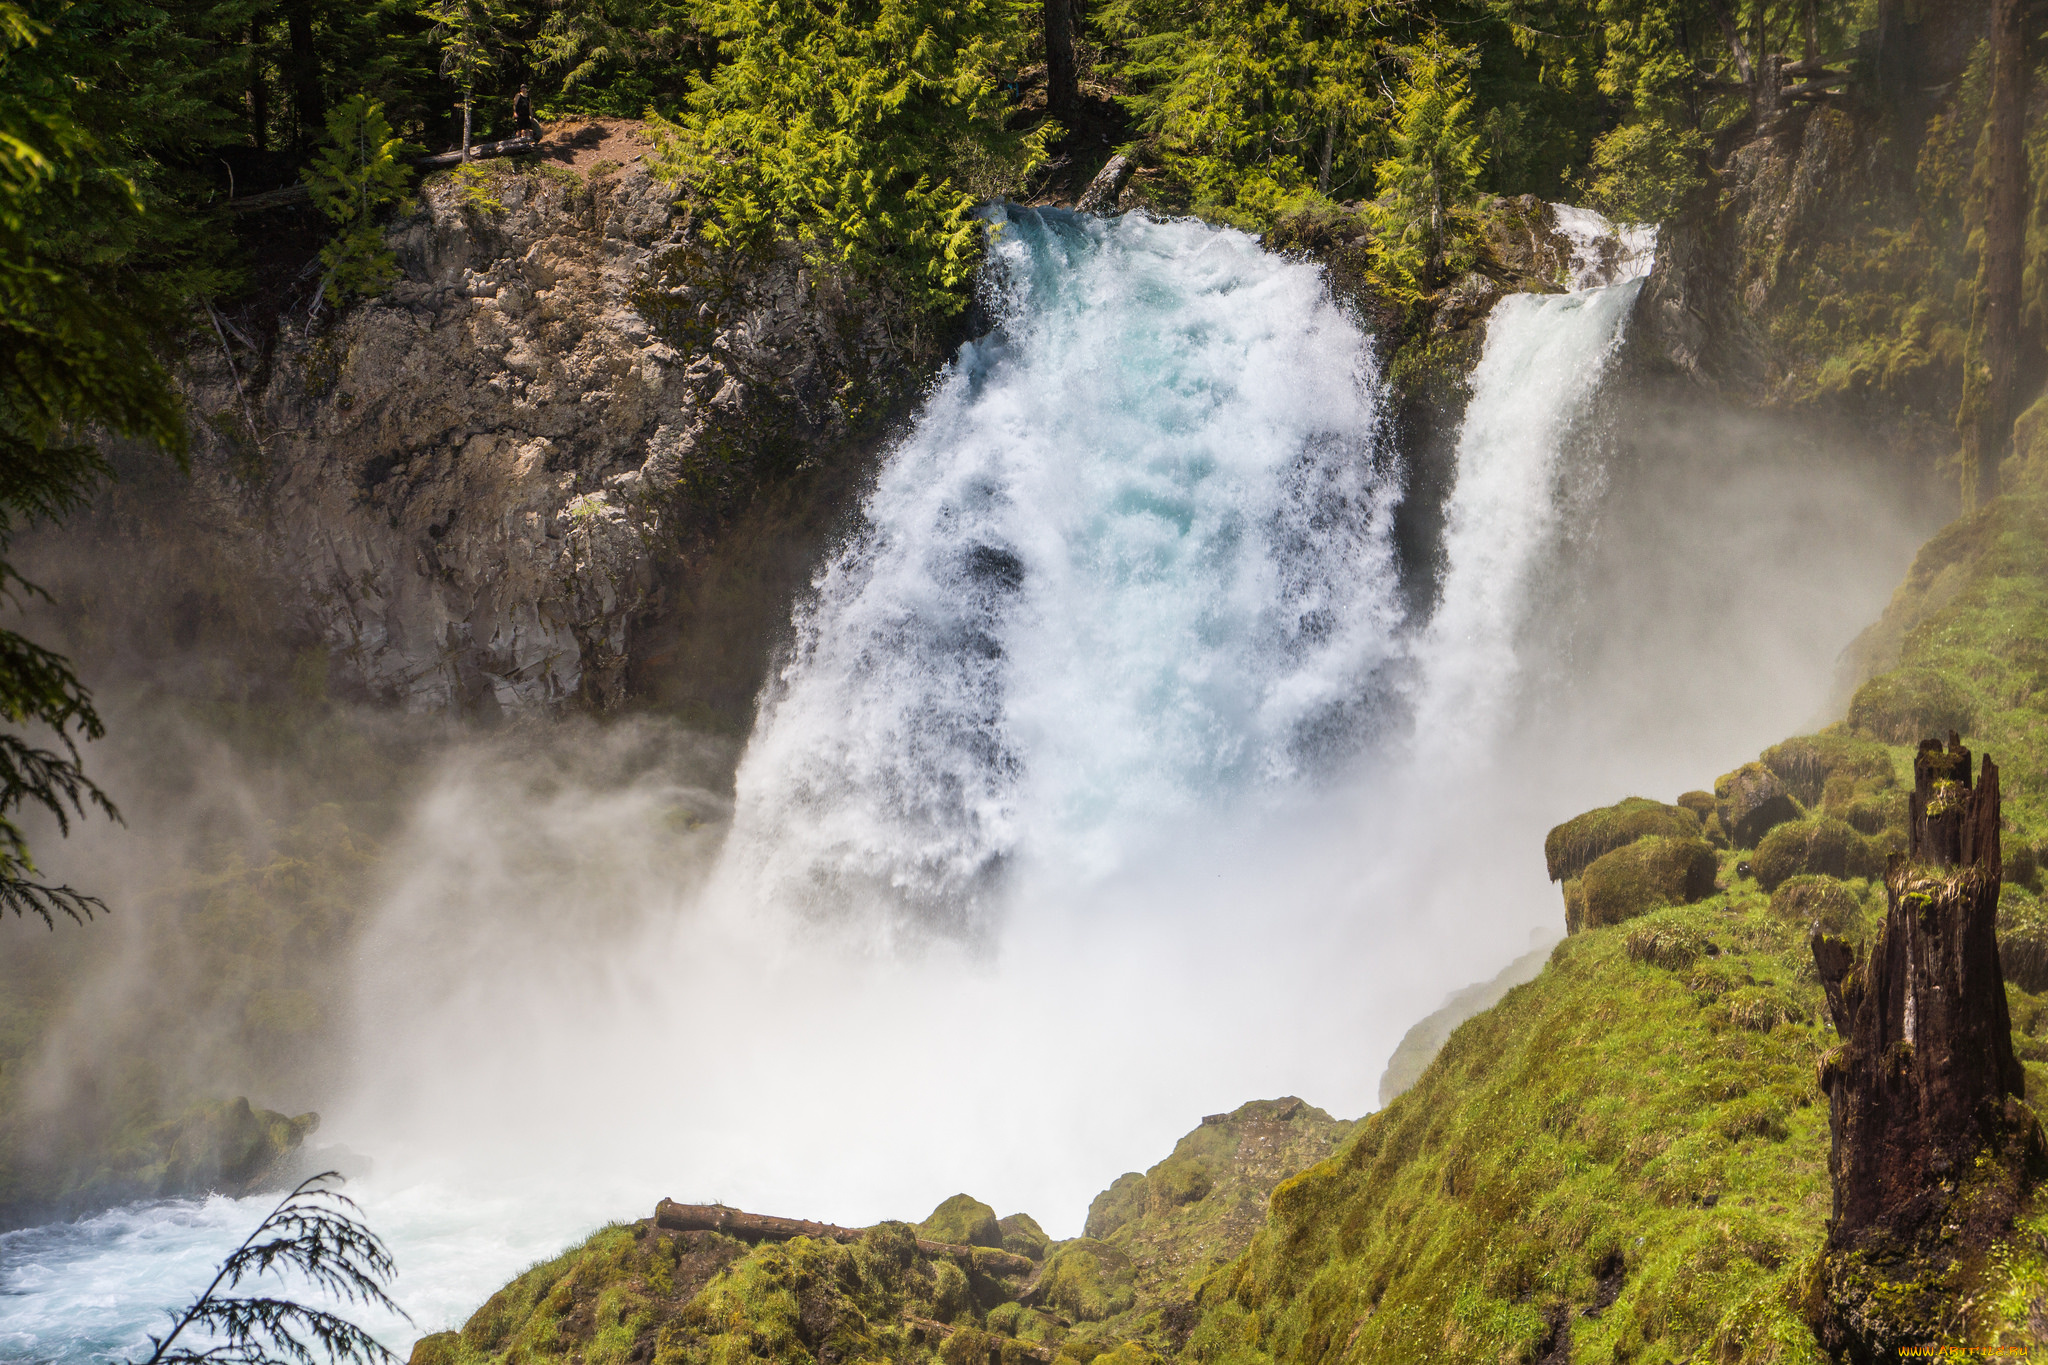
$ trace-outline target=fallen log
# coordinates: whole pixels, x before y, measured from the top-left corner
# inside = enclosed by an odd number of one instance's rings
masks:
[[[749,1241],[786,1240],[801,1236],[847,1242],[859,1239],[869,1228],[852,1228],[807,1220],[755,1214],[721,1205],[686,1205],[664,1198],[657,1206],[653,1220],[657,1227],[672,1231],[712,1231]],[[925,1255],[950,1257],[968,1268],[993,1276],[1032,1275],[1042,1267],[1027,1257],[997,1248],[952,1244],[917,1238],[916,1249]]]
[[[680,1204],[664,1198],[657,1206],[654,1218],[655,1226],[672,1231],[713,1231],[748,1241],[785,1240],[801,1236],[845,1242],[857,1240],[864,1230],[804,1220],[752,1214],[720,1205],[702,1206]]]

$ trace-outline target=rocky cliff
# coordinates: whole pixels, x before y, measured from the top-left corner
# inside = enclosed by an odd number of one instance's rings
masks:
[[[270,591],[333,652],[344,680],[412,710],[502,711],[579,705],[604,709],[660,684],[633,677],[631,662],[708,630],[710,654],[738,651],[712,707],[750,698],[766,645],[810,557],[783,544],[827,529],[888,418],[916,394],[948,338],[895,301],[806,268],[795,252],[741,260],[702,249],[640,159],[575,170],[494,162],[431,177],[389,237],[405,276],[386,293],[315,321],[248,310],[224,319],[218,347],[196,350],[191,375],[202,448],[183,512],[247,540]],[[806,483],[740,573],[773,579],[772,606],[724,602],[725,623],[702,597],[721,553],[712,533],[755,515],[793,480]]]

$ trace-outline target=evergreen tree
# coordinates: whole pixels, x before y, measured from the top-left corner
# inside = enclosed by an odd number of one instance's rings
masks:
[[[705,72],[717,49],[693,26],[687,5],[677,0],[551,0],[551,9],[531,47],[538,69],[560,74],[556,106],[589,113],[638,118],[650,106],[674,109],[688,90],[689,76]]]
[[[1384,101],[1380,67],[1396,34],[1387,24],[1396,16],[1344,0],[1110,0],[1100,22],[1124,54],[1116,73],[1133,91],[1123,102],[1198,210],[1255,226],[1308,199],[1341,195],[1368,181]]]
[[[777,239],[802,242],[811,259],[889,281],[925,306],[950,314],[965,303],[961,290],[980,254],[980,226],[972,217],[978,194],[967,186],[963,165],[1005,165],[1014,184],[1039,157],[1056,124],[1028,133],[1008,131],[994,72],[1014,68],[1021,45],[1021,19],[1012,0],[699,0],[696,22],[720,42],[725,62],[697,82],[678,120],[657,119],[657,171],[679,186],[704,215],[703,236],[714,245],[755,248]]]
[[[1381,194],[1365,207],[1376,234],[1374,256],[1383,280],[1398,296],[1434,290],[1470,266],[1476,225],[1470,208],[1485,158],[1471,116],[1473,101],[1465,71],[1473,58],[1470,50],[1453,46],[1433,31],[1408,53],[1408,70],[1396,93],[1391,154],[1374,167]]]
[[[143,192],[78,120],[66,99],[66,83],[32,60],[53,31],[17,5],[0,0],[0,556],[21,529],[58,520],[87,504],[107,474],[107,464],[92,440],[95,429],[137,438],[182,454],[185,436],[175,392],[153,350],[148,308],[133,307],[106,275],[143,232],[134,221],[146,215]],[[65,659],[9,629],[0,631],[0,801],[0,912],[33,913],[51,926],[58,912],[82,921],[102,906],[95,897],[41,880],[16,812],[39,806],[64,830],[91,807],[116,817],[114,805],[82,771],[78,743],[104,734],[91,697]],[[18,603],[41,592],[0,557],[0,599]],[[46,746],[29,738],[36,728],[55,737]]]
[[[316,207],[335,228],[335,235],[319,254],[326,271],[324,290],[329,302],[337,305],[349,296],[379,293],[399,274],[393,254],[385,245],[379,221],[385,208],[405,200],[410,173],[404,154],[410,150],[393,134],[380,103],[359,94],[333,109],[328,118],[328,141],[303,175]]]
[[[509,10],[502,0],[435,0],[421,9],[421,14],[433,22],[435,35],[442,44],[441,73],[455,83],[462,96],[462,160],[468,161],[472,140],[474,98],[477,84],[497,68],[500,50],[508,45],[504,30],[510,19]]]

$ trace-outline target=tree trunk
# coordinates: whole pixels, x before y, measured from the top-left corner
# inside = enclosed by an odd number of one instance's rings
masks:
[[[470,152],[472,141],[472,119],[473,93],[465,90],[463,102],[463,128],[461,154],[462,162],[467,163],[470,159]]]
[[[1326,128],[1321,154],[1317,182],[1317,193],[1328,195],[1331,177],[1335,143],[1340,118],[1333,118]]]
[[[1047,97],[1049,110],[1058,117],[1069,118],[1076,111],[1079,101],[1073,50],[1074,0],[1043,0],[1044,35],[1047,60]]]
[[[1983,210],[1983,239],[1959,426],[1963,449],[1962,507],[1969,513],[1996,494],[1999,463],[2009,448],[2015,418],[2021,334],[2021,292],[2029,174],[2024,144],[2027,73],[2024,54],[2025,35],[2020,0],[1994,0],[1991,35],[1992,85],[1980,169]]]
[[[296,0],[287,9],[290,52],[289,78],[292,86],[299,142],[307,147],[324,133],[325,107],[317,53],[314,44],[312,7],[311,0]]]
[[[1811,1317],[1826,1349],[1855,1361],[1893,1358],[1904,1345],[1933,1342],[1954,1327],[1950,1317],[1959,1292],[1947,1272],[2005,1235],[2042,1155],[2039,1127],[2022,1103],[2026,1076],[2013,1050],[1995,930],[2001,873],[1999,771],[1987,756],[1973,783],[1971,754],[1952,731],[1947,746],[1925,740],[1916,757],[1907,855],[1894,855],[1886,872],[1887,922],[1866,956],[1844,939],[1815,930],[1811,946],[1832,1021],[1845,1043],[1821,1060],[1819,1078],[1830,1104],[1833,1217]]]
[[[269,119],[269,92],[262,51],[262,20],[252,20],[249,28],[247,74],[248,107],[252,128],[253,145],[257,151],[266,151]]]

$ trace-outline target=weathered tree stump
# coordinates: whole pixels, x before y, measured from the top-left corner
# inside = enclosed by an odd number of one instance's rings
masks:
[[[1833,1219],[1808,1308],[1823,1345],[1838,1357],[1860,1362],[1893,1358],[1899,1348],[1954,1333],[1967,1262],[2008,1230],[2023,1194],[2040,1173],[2043,1149],[2039,1125],[2022,1102],[2025,1074],[2014,1052],[1994,927],[2001,883],[1999,770],[1987,756],[1973,782],[1971,755],[1952,731],[1947,746],[1927,739],[1916,756],[1907,855],[1892,855],[1886,874],[1888,913],[1883,931],[1865,955],[1846,940],[1815,930],[1811,945],[1833,1023],[1845,1042],[1821,1060],[1819,1078],[1830,1102]]]

